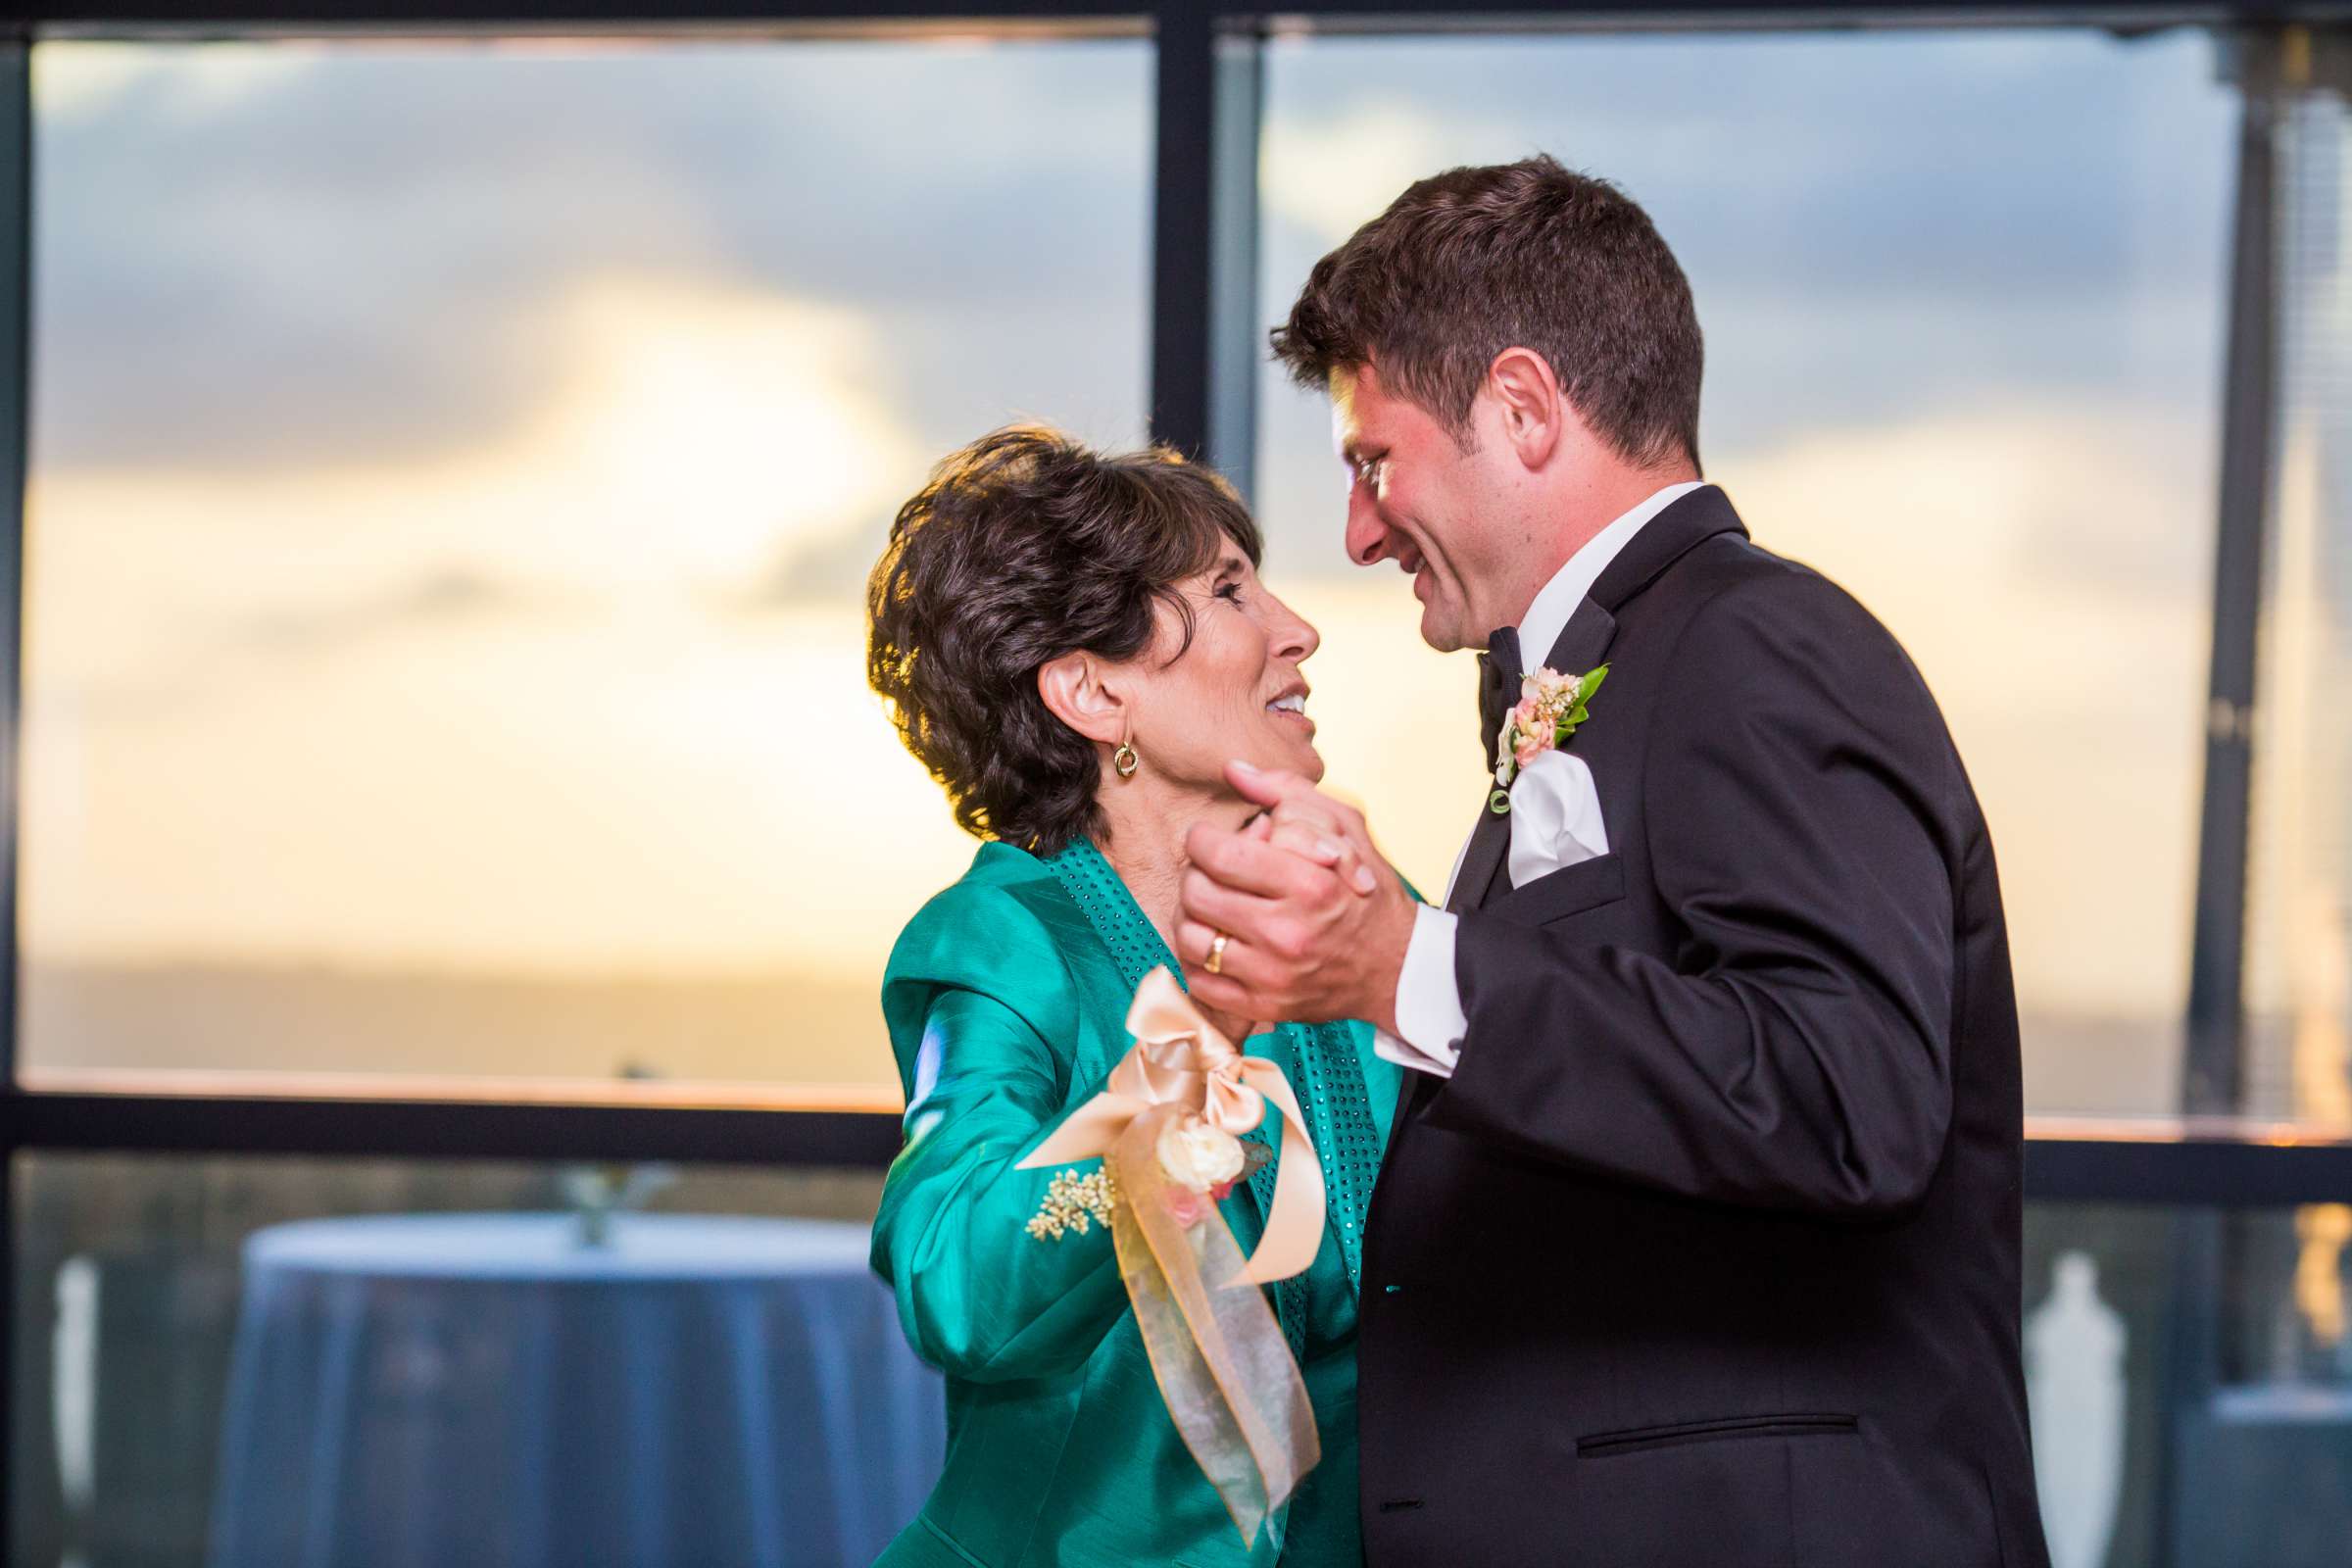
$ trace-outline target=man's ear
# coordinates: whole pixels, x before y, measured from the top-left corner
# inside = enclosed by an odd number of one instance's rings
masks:
[[[1566,424],[1574,416],[1551,366],[1542,355],[1524,347],[1510,347],[1498,354],[1490,366],[1486,386],[1494,401],[1494,416],[1501,435],[1530,471],[1545,467],[1567,433]]]
[[[1130,717],[1124,698],[1103,683],[1104,667],[1096,656],[1081,651],[1063,655],[1041,665],[1037,678],[1041,698],[1054,716],[1077,734],[1102,745],[1114,746],[1127,739]]]

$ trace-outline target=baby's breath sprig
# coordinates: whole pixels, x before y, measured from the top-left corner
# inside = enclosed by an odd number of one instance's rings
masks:
[[[1055,1173],[1036,1214],[1025,1225],[1029,1235],[1036,1240],[1057,1240],[1068,1234],[1086,1235],[1096,1223],[1107,1229],[1119,1195],[1115,1180],[1105,1168],[1081,1176],[1071,1169]]]

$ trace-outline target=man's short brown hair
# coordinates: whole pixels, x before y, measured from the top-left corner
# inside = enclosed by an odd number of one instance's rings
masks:
[[[1419,181],[1315,266],[1287,321],[1272,331],[1274,354],[1301,385],[1327,391],[1332,373],[1374,366],[1385,383],[1433,415],[1466,445],[1472,405],[1495,356],[1516,345],[1544,355],[1583,421],[1628,460],[1647,466],[1685,456],[1695,466],[1703,348],[1688,280],[1645,213],[1617,187],[1540,155],[1507,165],[1456,168]]]

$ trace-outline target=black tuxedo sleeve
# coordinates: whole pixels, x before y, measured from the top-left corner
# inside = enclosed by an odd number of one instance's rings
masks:
[[[1429,1121],[1499,1148],[1681,1196],[1787,1211],[1864,1217],[1899,1209],[1924,1192],[1940,1160],[1951,1116],[1955,964],[1952,867],[1960,863],[1959,824],[1975,821],[1965,777],[1932,698],[1892,637],[1839,589],[1798,567],[1739,581],[1698,609],[1668,655],[1642,760],[1639,834],[1663,914],[1663,942],[1612,945],[1610,918],[1589,914],[1541,927],[1494,910],[1462,916],[1455,960],[1468,1024],[1457,1070],[1428,1104]],[[1612,780],[1597,777],[1606,816]]]

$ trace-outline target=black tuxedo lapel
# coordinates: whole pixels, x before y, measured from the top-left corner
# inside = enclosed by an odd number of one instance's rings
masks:
[[[1604,570],[1554,642],[1543,663],[1560,673],[1585,673],[1604,662],[1618,628],[1614,612],[1656,579],[1691,549],[1709,538],[1726,532],[1746,533],[1723,490],[1710,484],[1677,499],[1642,527]],[[1474,827],[1445,907],[1454,913],[1481,908],[1494,892],[1509,847],[1509,817],[1488,808]],[[1399,1116],[1409,1115],[1433,1086],[1427,1074],[1407,1070],[1401,1087]]]
[[[1508,842],[1507,813],[1494,812],[1490,805],[1474,828],[1446,906],[1448,912],[1458,913],[1483,905],[1485,892],[1504,858]]]
[[[1556,640],[1545,662],[1546,666],[1563,675],[1583,675],[1603,662],[1615,636],[1617,621],[1610,610],[1594,597],[1588,597],[1580,605]]]
[[[1455,913],[1482,907],[1495,888],[1498,871],[1506,859],[1509,838],[1507,813],[1495,813],[1491,807],[1474,829],[1446,906]],[[1615,633],[1616,617],[1590,596],[1582,602],[1553,646],[1545,666],[1563,674],[1583,674],[1602,662]]]
[[[1473,831],[1446,906],[1449,913],[1481,908],[1494,889],[1498,873],[1506,858],[1509,840],[1508,814],[1494,811],[1490,805]],[[1590,597],[1582,602],[1555,643],[1545,665],[1561,673],[1584,673],[1601,662],[1615,633],[1615,617]]]
[[[1746,533],[1722,490],[1705,485],[1671,504],[1646,523],[1611,562],[1570,618],[1545,657],[1544,665],[1562,674],[1585,674],[1604,662],[1617,630],[1615,612],[1699,544],[1723,532]],[[1507,856],[1507,816],[1491,814],[1474,833],[1447,907],[1454,912],[1481,907],[1496,890],[1496,873]],[[1594,701],[1605,706],[1605,696]]]
[[[1479,906],[1485,890],[1504,857],[1508,841],[1508,814],[1494,811],[1485,807],[1465,849],[1446,904],[1446,911],[1456,913]],[[1430,1073],[1409,1069],[1402,1073],[1395,1121],[1399,1125],[1412,1116],[1429,1093],[1433,1093],[1437,1081]]]
[[[1708,484],[1676,500],[1641,528],[1600,574],[1587,600],[1613,614],[1694,547],[1717,534],[1736,533],[1745,538],[1747,532],[1722,489]],[[1580,664],[1570,657],[1582,651],[1569,641],[1580,632],[1578,617],[1572,617],[1548,660],[1554,669],[1583,671],[1598,661],[1598,655]],[[1607,645],[1604,638],[1597,647],[1604,653]]]

